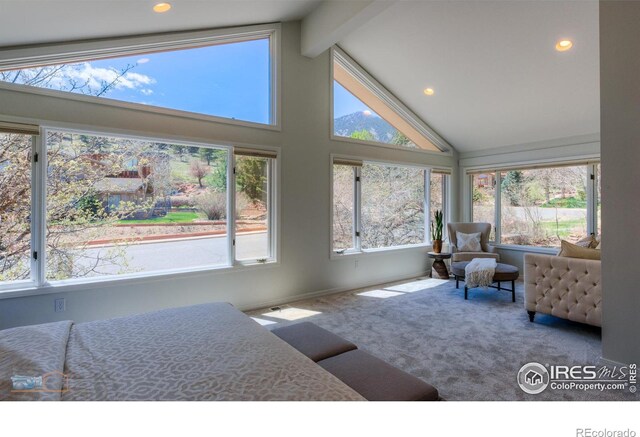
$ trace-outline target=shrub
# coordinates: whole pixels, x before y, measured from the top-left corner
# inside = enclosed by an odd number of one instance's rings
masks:
[[[241,192],[236,192],[236,206],[235,204],[236,212],[236,219],[240,219],[244,211],[245,210],[249,207],[250,203],[250,201],[245,193]]]
[[[200,211],[204,213],[209,220],[220,220],[226,218],[226,197],[225,193],[209,190],[204,193],[196,197],[195,202]]]
[[[172,208],[182,208],[187,207],[187,208],[195,206],[195,200],[193,197],[187,196],[172,196],[170,199]]]

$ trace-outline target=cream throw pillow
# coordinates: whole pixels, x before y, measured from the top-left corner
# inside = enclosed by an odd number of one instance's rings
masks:
[[[481,233],[477,233],[467,234],[459,232],[456,232],[456,236],[458,251],[463,252],[481,252],[482,250],[480,242]]]
[[[584,259],[601,260],[601,255],[600,250],[593,249],[589,248],[585,248],[568,242],[564,240],[561,240],[561,249],[558,256]]]
[[[586,248],[595,248],[598,244],[598,242],[593,235],[588,235],[590,236],[585,237],[574,243],[575,245]]]

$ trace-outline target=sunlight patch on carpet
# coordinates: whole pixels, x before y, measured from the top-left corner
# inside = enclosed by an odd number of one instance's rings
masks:
[[[382,298],[384,299],[397,296],[404,295],[404,293],[379,289],[377,290],[373,290],[360,293],[357,293],[358,296]]]
[[[263,326],[274,324],[278,323],[277,322],[263,319],[256,317],[251,317],[254,321]]]
[[[401,292],[408,293],[420,291],[427,289],[441,286],[447,284],[448,280],[430,278],[428,279],[415,281],[388,287],[385,287],[385,290]]]
[[[321,314],[321,312],[292,307],[282,308],[282,309],[262,314],[262,316],[280,319],[291,321],[297,320]]]

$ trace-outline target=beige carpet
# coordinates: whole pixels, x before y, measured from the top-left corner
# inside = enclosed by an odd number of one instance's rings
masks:
[[[516,303],[512,303],[510,293],[504,291],[475,289],[469,291],[469,301],[464,301],[462,288],[456,291],[454,282],[425,278],[417,280],[331,295],[281,306],[280,310],[250,311],[250,315],[267,328],[303,321],[310,321],[350,340],[361,348],[436,386],[446,400],[638,400],[637,396],[626,392],[556,391],[549,389],[538,395],[526,395],[516,383],[517,372],[524,363],[535,361],[544,364],[567,365],[600,365],[601,348],[600,329],[539,314],[535,323],[530,323],[523,305],[523,283],[517,283]]]

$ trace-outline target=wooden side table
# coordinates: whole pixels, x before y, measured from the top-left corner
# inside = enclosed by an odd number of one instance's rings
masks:
[[[428,257],[434,259],[434,261],[432,266],[431,275],[432,278],[449,279],[449,273],[446,265],[444,260],[451,258],[452,254],[443,252],[439,253],[432,252],[428,252]]]

